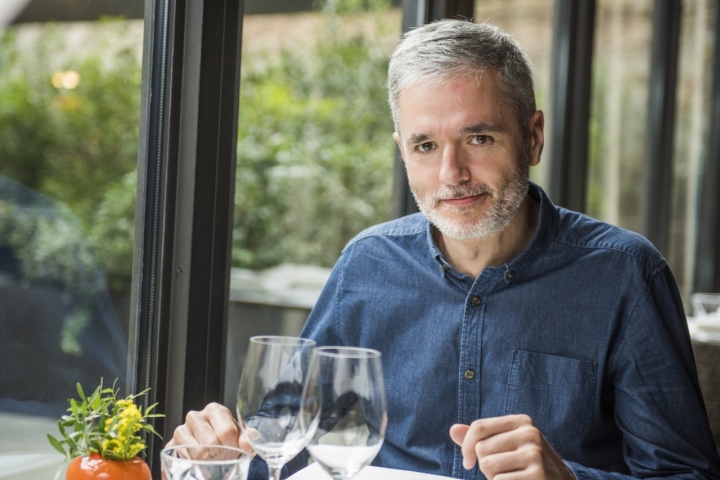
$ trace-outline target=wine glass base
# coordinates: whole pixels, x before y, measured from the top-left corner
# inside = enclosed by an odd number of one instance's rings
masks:
[[[349,480],[353,478],[363,468],[351,469],[352,470],[342,469],[328,468],[323,465],[323,469],[335,480]]]

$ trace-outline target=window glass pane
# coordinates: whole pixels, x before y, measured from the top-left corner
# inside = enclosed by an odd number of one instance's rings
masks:
[[[8,1],[0,2],[0,244],[0,471],[3,479],[28,480],[52,478],[63,457],[50,446],[45,434],[59,435],[56,422],[67,409],[69,398],[77,398],[76,381],[89,393],[103,380],[105,385],[124,389],[127,361],[128,315],[132,255],[141,77],[142,19],[125,19],[105,15],[142,16],[143,2],[66,2]]]
[[[549,162],[547,160],[550,150],[548,125],[550,125],[549,117],[553,113],[549,111],[550,99],[550,81],[552,50],[552,39],[554,0],[475,0],[475,22],[481,22],[488,21],[512,35],[530,59],[533,69],[537,108],[545,112],[545,137],[544,160],[539,165],[531,169],[531,179],[542,186],[546,186]]]
[[[598,7],[594,62],[590,133],[591,137],[588,200],[589,215],[634,231],[641,231],[647,119],[653,5],[651,1],[600,0]],[[677,89],[670,250],[664,253],[678,282],[685,304],[688,308],[692,282],[700,168],[707,141],[714,24],[713,3],[706,0],[683,1]]]
[[[648,86],[652,32],[652,0],[601,0],[597,2],[596,29],[592,70],[593,78],[590,119],[590,161],[588,178],[587,207],[588,215],[637,232],[643,224],[641,216],[643,174],[643,160],[646,138],[646,119],[648,104]]]
[[[707,150],[713,60],[715,19],[715,2],[707,0],[685,0],[683,4],[678,71],[678,78],[674,148],[674,166],[670,247],[667,257],[682,293],[688,313],[692,310],[689,301],[692,290],[698,208],[699,202],[698,198],[702,163]]]
[[[388,57],[400,38],[401,11],[384,0],[364,2],[344,0],[326,3],[325,9],[291,13],[249,14],[244,18],[233,256],[230,299],[225,403],[234,410],[235,397],[248,337],[254,334],[298,334],[345,243],[362,229],[390,219],[394,151],[393,130],[385,86]],[[247,12],[259,11],[264,4],[248,1]]]

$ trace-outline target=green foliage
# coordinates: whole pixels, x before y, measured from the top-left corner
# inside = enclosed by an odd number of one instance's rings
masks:
[[[99,204],[96,208],[95,216],[96,220],[90,227],[90,237],[94,240],[95,248],[100,262],[105,272],[108,286],[111,291],[128,291],[132,270],[134,227],[134,218],[136,198],[137,171],[133,170],[116,180],[110,181]]]
[[[47,438],[53,447],[68,458],[98,454],[104,459],[125,461],[133,459],[147,447],[141,433],[146,432],[160,436],[146,420],[165,416],[151,413],[158,403],[154,404],[143,410],[135,404],[134,400],[148,391],[146,390],[136,395],[130,395],[123,399],[117,399],[118,390],[114,388],[103,388],[102,381],[89,397],[85,395],[80,383],[76,384],[79,399],[69,399],[68,415],[63,415],[57,424],[61,435],[60,441],[48,433]]]
[[[338,0],[325,5],[327,27],[311,52],[286,51],[278,55],[248,54],[243,60],[239,126],[233,266],[260,269],[287,262],[332,266],[346,242],[361,229],[389,218],[394,151],[391,122],[384,85],[390,48],[384,38],[363,34],[340,36],[346,12],[361,12],[376,25],[383,25],[388,0]],[[0,159],[0,173],[65,204],[80,220],[79,231],[87,231],[113,291],[128,291],[131,275],[140,99],[141,67],[136,45],[123,36],[123,22],[106,21],[107,33],[77,54],[69,53],[59,26],[45,25],[31,48],[21,46],[18,29],[10,28],[0,35]],[[34,275],[61,275],[72,258],[59,249],[71,245],[47,238],[39,231],[22,260],[36,257]],[[76,70],[82,79],[76,89],[55,88],[51,81],[54,72]],[[80,313],[68,322],[68,333],[83,325]],[[53,253],[39,262],[41,252]],[[73,349],[72,337],[64,344]]]
[[[0,36],[0,127],[0,174],[13,179],[65,205],[68,209],[60,216],[35,218],[31,236],[28,243],[8,240],[23,264],[24,281],[54,281],[72,287],[68,273],[85,271],[74,266],[79,252],[85,257],[95,254],[81,247],[89,232],[100,253],[105,271],[116,289],[128,290],[132,252],[135,184],[128,184],[127,175],[133,176],[137,161],[141,68],[135,47],[125,36],[127,28],[124,22],[109,19],[102,24],[107,30],[107,37],[101,36],[81,54],[69,55],[63,36],[56,25],[44,25],[30,48],[18,39],[19,31],[11,28]],[[55,88],[51,79],[57,71],[75,70],[80,76],[80,84],[75,89]],[[7,242],[9,232],[0,231]],[[108,52],[112,52],[112,61],[108,61]]]
[[[392,125],[384,87],[389,53],[363,36],[343,39],[331,33],[320,40],[311,55],[301,56],[288,51],[276,56],[271,63],[254,58],[245,59],[241,89],[233,262],[235,266],[258,269],[287,262],[332,266],[347,240],[365,227],[389,219],[394,146],[391,136]]]
[[[391,0],[325,0],[317,2],[321,5],[324,12],[334,14],[343,14],[361,11],[366,11],[385,12],[392,4]]]

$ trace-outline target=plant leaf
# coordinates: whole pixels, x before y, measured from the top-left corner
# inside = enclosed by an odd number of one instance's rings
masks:
[[[162,439],[162,436],[157,432],[155,430],[151,424],[147,424],[142,427],[143,431],[144,430],[152,433],[156,435],[161,439]]]
[[[78,381],[76,384],[76,388],[79,395],[82,400],[85,400],[86,398],[85,394],[81,385]]]
[[[47,437],[51,445],[58,451],[64,455],[67,455],[60,441],[59,441],[49,434],[47,434]]]

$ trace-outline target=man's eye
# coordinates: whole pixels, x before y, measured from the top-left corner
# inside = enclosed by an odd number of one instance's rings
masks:
[[[489,142],[490,138],[488,135],[475,135],[473,138],[475,144],[480,145],[482,145],[488,142]]]
[[[421,152],[428,152],[432,150],[433,149],[433,145],[430,141],[425,143],[420,144],[415,148]]]

